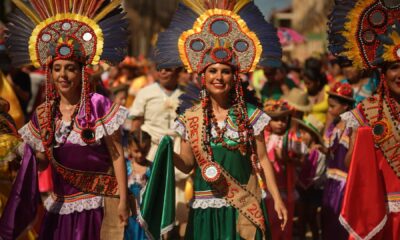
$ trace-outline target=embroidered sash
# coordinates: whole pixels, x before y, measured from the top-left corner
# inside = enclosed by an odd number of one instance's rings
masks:
[[[64,166],[55,159],[53,153],[53,148],[51,147],[47,149],[50,160],[52,162],[57,173],[61,175],[66,182],[71,185],[83,192],[98,195],[118,198],[118,186],[116,177],[112,174],[96,172],[90,172],[77,170],[69,168]],[[47,127],[45,110],[45,105],[40,105],[36,111],[36,115],[38,120],[41,136],[46,136],[46,127]]]
[[[394,120],[390,119],[390,111],[385,100],[383,107],[383,118],[378,120],[379,101],[377,97],[373,96],[363,101],[361,105],[367,121],[370,127],[372,127],[372,132],[374,137],[374,141],[379,147],[383,153],[387,161],[399,179],[400,177],[400,141],[399,130],[395,124]]]
[[[222,196],[230,205],[238,210],[240,212],[237,225],[237,230],[241,237],[245,239],[254,239],[257,227],[262,231],[265,239],[266,233],[266,229],[264,216],[260,205],[261,197],[261,191],[253,172],[251,175],[249,181],[246,187],[243,186],[225,170],[220,166],[221,172],[221,180],[215,183],[210,184],[214,190]],[[207,158],[207,154],[203,149],[203,145],[202,138],[203,134],[202,130],[203,120],[203,114],[200,105],[197,105],[185,112],[185,124],[188,131],[193,153],[198,164],[201,170],[210,162]],[[218,164],[215,161],[214,164]]]

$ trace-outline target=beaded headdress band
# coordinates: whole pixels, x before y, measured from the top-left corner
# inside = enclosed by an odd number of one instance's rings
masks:
[[[159,68],[167,68],[185,66],[188,71],[200,73],[204,71],[207,66],[214,63],[225,63],[235,67],[238,72],[250,72],[254,70],[257,65],[276,67],[280,65],[282,52],[275,28],[264,20],[263,16],[259,10],[251,0],[226,0],[222,1],[210,0],[183,0],[178,6],[178,8],[168,29],[164,32],[160,33],[155,54],[155,58]]]
[[[336,4],[330,17],[329,28],[329,40],[330,44],[329,48],[332,53],[337,56],[341,56],[351,60],[354,66],[360,69],[373,69],[385,62],[392,62],[400,60],[400,30],[398,22],[400,11],[400,1],[386,0],[335,0]]]
[[[112,64],[119,63],[126,54],[127,45],[128,25],[125,14],[120,6],[122,0],[59,0],[55,1],[45,0],[31,0],[27,1],[17,0],[11,0],[18,8],[9,16],[8,33],[6,44],[11,58],[14,65],[18,66],[31,64],[36,67],[42,67],[47,71],[46,90],[46,103],[49,125],[51,124],[51,100],[55,99],[57,93],[49,80],[49,68],[54,61],[60,59],[66,59],[76,61],[82,64],[82,88],[80,108],[84,108],[86,126],[82,126],[81,138],[87,143],[93,143],[95,139],[94,131],[91,127],[90,112],[91,108],[90,95],[91,90],[87,74],[87,66],[98,64],[101,59]],[[43,141],[45,145],[49,145],[52,140],[51,132]]]

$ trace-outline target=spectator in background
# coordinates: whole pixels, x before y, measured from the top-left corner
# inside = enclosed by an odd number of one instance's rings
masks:
[[[32,114],[31,113],[35,108],[36,107],[35,102],[37,98],[40,94],[40,90],[44,85],[45,80],[46,76],[44,71],[40,69],[36,69],[32,66],[29,66],[30,72],[29,70],[29,74],[31,81],[31,93],[32,95],[27,107],[27,110],[28,114]]]
[[[322,62],[315,58],[308,58],[305,63],[305,67],[303,71],[303,75],[304,81],[309,97],[309,99],[312,104],[311,112],[305,116],[311,115],[317,120],[318,128],[322,129],[325,125],[327,119],[326,114],[328,110],[328,95],[329,87],[327,84],[326,74],[322,72]]]
[[[135,131],[140,128],[151,136],[151,147],[147,157],[148,160],[153,161],[159,144],[162,137],[166,135],[171,136],[174,140],[174,151],[180,154],[180,143],[181,139],[172,128],[175,118],[177,117],[176,110],[179,104],[178,98],[184,92],[179,88],[178,81],[178,75],[182,72],[182,68],[173,68],[169,69],[160,69],[158,72],[158,81],[140,90],[137,95],[129,111],[129,117],[132,121],[131,131]],[[182,236],[184,234],[184,230],[187,220],[188,207],[185,203],[184,190],[186,181],[188,176],[175,168],[176,194],[176,218],[179,228],[182,226],[183,230],[179,231]]]
[[[362,71],[353,66],[351,62],[347,60],[342,60],[341,63],[345,79],[340,82],[344,83],[348,83],[352,86],[354,94],[353,98],[356,102],[356,104],[368,97],[371,96],[376,89],[376,85],[374,83],[373,78],[371,78],[370,73]]]
[[[264,75],[266,76],[267,80],[263,87],[261,91],[262,102],[268,99],[279,100],[281,96],[287,94],[291,88],[296,87],[295,83],[291,79],[287,77],[288,72],[288,68],[286,64],[282,63],[281,67],[277,68],[264,68]]]
[[[31,80],[29,75],[29,71],[30,70],[25,67],[18,69],[13,69],[10,74],[8,78],[7,78],[17,97],[21,106],[21,108],[25,117],[25,119],[29,119],[27,108],[32,95],[31,90]]]

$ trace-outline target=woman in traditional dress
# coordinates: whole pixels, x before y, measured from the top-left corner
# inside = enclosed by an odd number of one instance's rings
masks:
[[[38,239],[122,239],[124,227],[127,223],[129,213],[126,177],[126,167],[122,149],[119,128],[126,118],[127,110],[99,94],[92,93],[87,74],[87,64],[97,64],[100,59],[116,62],[122,60],[126,43],[126,21],[118,1],[108,2],[99,1],[81,2],[74,6],[71,1],[51,2],[48,9],[38,1],[33,0],[28,3],[16,2],[21,11],[16,11],[10,19],[10,32],[7,43],[11,57],[15,65],[31,63],[37,67],[43,67],[47,72],[46,87],[46,101],[36,109],[31,121],[19,130],[25,144],[22,164],[0,222],[0,239],[15,239],[28,226],[35,216],[40,197],[37,188],[37,172],[44,169],[50,164],[53,174],[54,190],[44,202],[46,211]]]
[[[341,223],[348,231],[351,239],[400,239],[400,179],[400,117],[399,113],[400,91],[400,46],[399,1],[353,0],[339,1],[331,15],[330,48],[334,54],[346,57],[359,69],[378,69],[381,75],[379,88],[377,93],[360,102],[354,110],[345,113],[341,116],[352,133],[349,149],[352,154],[340,219]]]
[[[339,222],[339,216],[342,204],[348,169],[345,164],[345,160],[348,153],[349,142],[351,133],[345,126],[345,122],[340,120],[340,115],[347,111],[351,110],[354,106],[353,91],[350,84],[337,82],[329,93],[328,105],[329,104],[328,112],[333,119],[333,121],[326,130],[324,136],[324,140],[325,144],[328,148],[327,157],[327,171],[326,173],[327,179],[324,185],[324,189],[322,207],[322,229],[323,239],[336,239],[340,240],[349,238],[347,232]]]
[[[265,204],[261,197],[266,185],[274,201],[275,210],[281,221],[281,228],[284,229],[287,219],[287,211],[281,199],[274,177],[273,169],[267,157],[263,133],[264,128],[268,125],[270,117],[259,109],[247,94],[247,89],[243,88],[239,73],[252,72],[257,65],[275,67],[280,65],[281,50],[275,29],[265,21],[259,10],[252,1],[185,1],[180,4],[169,28],[159,36],[156,59],[160,68],[185,66],[189,72],[195,72],[200,75],[201,85],[200,103],[188,109],[178,117],[174,128],[182,137],[180,155],[174,155],[174,165],[183,172],[188,173],[194,170],[194,197],[191,205],[185,239],[269,239],[270,233]],[[160,191],[161,185],[155,190],[150,188],[154,178],[158,178],[159,159],[164,145],[160,143],[151,178],[145,194],[141,211],[152,236],[158,237],[160,229],[154,231],[155,215],[148,215],[151,205],[148,201],[154,191]],[[166,211],[173,207],[164,205],[161,210]],[[161,233],[169,228],[164,224]]]

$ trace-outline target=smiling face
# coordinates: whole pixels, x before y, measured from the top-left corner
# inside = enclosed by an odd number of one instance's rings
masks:
[[[56,60],[53,64],[51,69],[51,73],[53,81],[59,93],[63,95],[80,94],[82,78],[81,67],[77,62],[68,60]]]
[[[205,82],[207,91],[209,92],[211,96],[228,96],[230,91],[231,91],[233,84],[234,74],[231,66],[224,64],[217,63],[209,66],[205,71]]]
[[[400,98],[400,61],[396,62],[395,62],[389,65],[385,72],[385,78],[387,82],[387,85],[391,93],[395,98]]]

